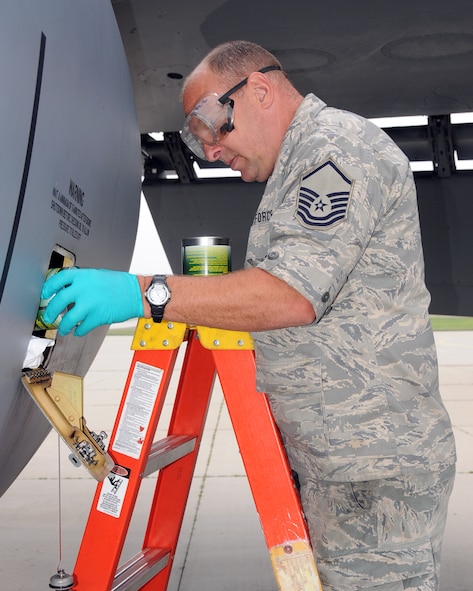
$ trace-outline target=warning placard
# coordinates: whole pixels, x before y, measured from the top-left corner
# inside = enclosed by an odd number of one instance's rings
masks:
[[[124,404],[112,449],[135,459],[140,457],[145,436],[147,432],[155,400],[163,375],[163,370],[137,361],[134,369]]]
[[[119,518],[125,497],[130,475],[130,470],[121,466],[115,466],[103,482],[100,496],[97,505],[97,510],[116,518]]]

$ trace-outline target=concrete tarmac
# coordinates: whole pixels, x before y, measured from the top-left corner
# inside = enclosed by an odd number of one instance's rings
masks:
[[[221,391],[217,383],[214,391],[168,591],[278,591],[264,540]],[[72,573],[96,485],[84,468],[74,468],[68,459],[68,449],[52,431],[30,462],[0,501],[0,589],[6,591],[39,591],[49,589],[49,579],[60,567]],[[452,418],[458,447],[457,477],[450,504],[443,556],[441,591],[471,591],[473,587],[469,573],[470,561],[473,555],[473,332],[436,332],[442,395]],[[84,382],[86,418],[91,429],[110,433],[132,356],[130,349],[131,337],[108,335]],[[156,475],[144,480],[122,558],[124,562],[140,549],[143,537]],[[100,541],[105,547],[107,539]],[[61,501],[59,505],[59,481]]]

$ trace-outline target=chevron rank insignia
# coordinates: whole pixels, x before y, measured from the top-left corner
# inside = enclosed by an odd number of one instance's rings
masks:
[[[310,229],[328,229],[343,221],[347,215],[350,200],[351,188],[354,180],[348,178],[333,161],[329,160],[303,177],[299,187],[297,205],[295,216],[302,225]]]

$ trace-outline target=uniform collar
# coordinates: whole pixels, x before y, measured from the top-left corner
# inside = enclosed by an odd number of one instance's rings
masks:
[[[317,117],[321,110],[327,107],[327,104],[314,94],[310,93],[305,96],[303,100],[299,106],[296,112],[293,122],[299,120],[304,119],[307,117],[313,118]]]

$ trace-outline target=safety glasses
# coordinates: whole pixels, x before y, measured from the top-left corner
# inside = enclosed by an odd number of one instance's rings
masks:
[[[197,156],[202,159],[206,160],[204,145],[211,146],[218,144],[224,137],[234,129],[233,116],[234,101],[230,97],[234,93],[245,85],[248,80],[248,76],[219,97],[216,93],[210,93],[204,96],[194,107],[188,115],[186,119],[181,133],[181,137],[184,142],[192,151]],[[281,70],[281,67],[275,65],[262,68],[257,72],[264,73],[274,70]]]

